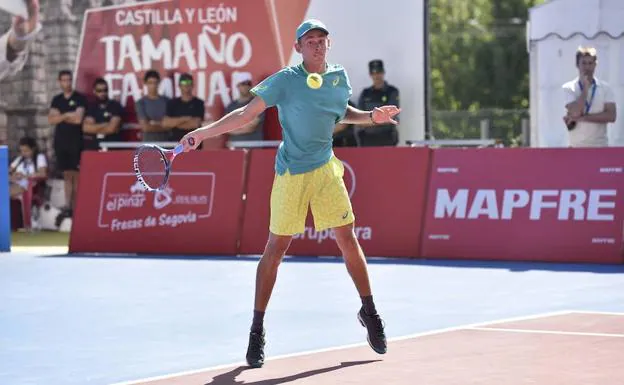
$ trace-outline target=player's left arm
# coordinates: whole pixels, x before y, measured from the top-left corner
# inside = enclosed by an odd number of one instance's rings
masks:
[[[364,111],[348,105],[344,118],[339,123],[363,125],[372,124],[374,125],[379,124],[399,124],[394,118],[400,111],[399,107],[392,105],[388,105],[379,107],[375,107],[372,111]]]
[[[344,130],[348,127],[350,126],[350,124],[344,123],[341,121],[342,122],[338,122],[334,128],[333,134],[336,134]]]

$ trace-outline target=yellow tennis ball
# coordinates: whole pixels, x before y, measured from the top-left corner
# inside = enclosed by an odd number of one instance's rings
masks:
[[[310,88],[314,89],[318,89],[322,86],[323,80],[322,76],[317,73],[310,73],[307,77],[307,84]]]

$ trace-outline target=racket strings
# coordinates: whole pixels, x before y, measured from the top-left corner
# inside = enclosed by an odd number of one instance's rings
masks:
[[[146,148],[139,150],[137,156],[137,162],[138,170],[143,180],[150,188],[155,189],[160,188],[165,182],[167,171],[167,165],[165,160],[160,151],[154,148]]]

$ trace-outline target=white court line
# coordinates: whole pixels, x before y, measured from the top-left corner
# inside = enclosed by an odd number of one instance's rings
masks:
[[[12,246],[10,252],[24,252],[35,253],[44,255],[51,254],[67,254],[68,250],[68,246]]]
[[[571,313],[580,314],[588,314],[605,315],[624,316],[624,312],[617,312],[597,311],[584,311],[578,310],[580,311],[571,311]]]
[[[498,323],[520,321],[569,314],[574,312],[566,310],[567,311],[561,311],[501,319],[440,329],[398,337],[388,339],[388,342],[393,342],[429,336],[481,327],[494,323]],[[116,383],[111,385],[135,385],[153,381],[164,380],[183,376],[187,376],[205,372],[218,370],[240,366],[247,366],[247,362],[237,362],[228,364],[187,371],[125,382]],[[360,347],[369,346],[366,342],[362,343],[338,346],[329,348],[276,356],[265,359],[265,362],[283,359],[315,354]]]
[[[571,332],[555,330],[542,330],[520,329],[499,328],[485,327],[475,327],[467,329],[469,330],[502,332],[518,333],[533,334],[544,334],[559,335],[582,336],[609,337],[620,338],[624,338],[624,334],[597,333],[585,332]]]

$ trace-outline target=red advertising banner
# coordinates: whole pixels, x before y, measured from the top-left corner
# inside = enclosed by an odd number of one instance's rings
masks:
[[[496,259],[567,262],[621,263],[623,259],[623,235],[624,205],[621,198],[624,193],[624,149],[612,148],[594,149],[443,149],[434,151],[423,239],[423,256],[427,258]]]
[[[429,150],[409,148],[380,148],[334,148],[336,156],[343,161],[345,168],[344,180],[351,197],[356,218],[355,233],[367,256],[401,257],[416,257],[419,251],[421,228],[425,199],[427,174],[429,165]],[[270,196],[274,173],[275,150],[251,150],[247,187],[246,202],[240,252],[242,254],[262,254],[267,239],[270,214]],[[304,233],[296,235],[288,251],[289,255],[327,256],[341,255],[332,230],[326,230],[317,232],[314,228],[311,212],[309,212]]]
[[[102,76],[109,84],[109,96],[119,101],[126,109],[125,123],[136,122],[134,107],[136,101],[143,96],[143,76],[150,68],[159,71],[163,77],[160,87],[160,93],[169,97],[179,97],[178,79],[181,73],[188,72],[194,76],[194,94],[206,103],[205,122],[211,122],[223,116],[224,108],[238,96],[237,84],[242,78],[251,77],[255,84],[287,64],[292,53],[296,26],[302,22],[309,4],[309,0],[293,2],[288,1],[240,0],[174,0],[140,3],[90,10],[86,12],[76,70],[76,89],[91,96],[94,79]],[[278,124],[276,119],[270,119],[267,129],[272,132]],[[275,115],[271,109],[269,118]]]
[[[245,151],[239,150],[193,151],[175,159],[167,188],[159,192],[147,192],[137,180],[132,169],[132,151],[97,152],[83,152],[80,183],[70,240],[69,251],[73,253],[88,252],[170,254],[179,255],[200,254],[236,255],[242,208]]]

